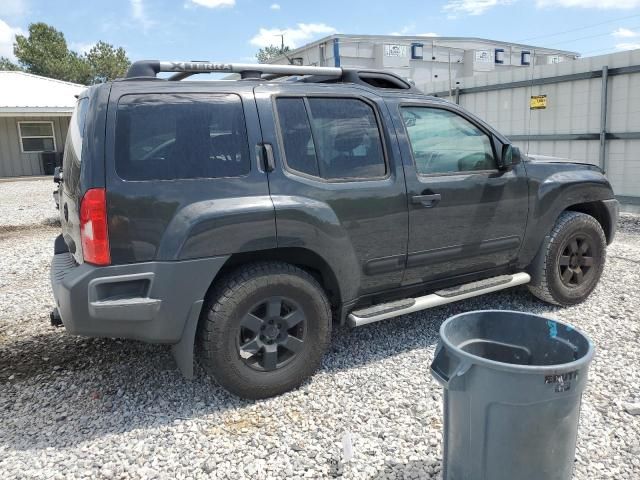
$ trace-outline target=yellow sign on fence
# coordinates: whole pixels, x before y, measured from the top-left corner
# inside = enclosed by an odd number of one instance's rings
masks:
[[[531,96],[530,101],[530,109],[546,109],[547,105],[547,95],[537,95],[535,96]]]

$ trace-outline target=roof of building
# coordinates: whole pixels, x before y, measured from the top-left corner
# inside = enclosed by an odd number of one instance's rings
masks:
[[[495,45],[519,48],[529,50],[534,50],[551,54],[556,54],[579,57],[581,55],[576,52],[518,43],[474,37],[452,37],[421,35],[374,35],[342,34],[337,33],[327,36],[294,49],[287,53],[287,57],[292,57],[296,53],[317,45],[336,39],[348,39],[351,41],[367,41],[372,42],[378,40],[400,43],[411,42],[430,42],[443,43],[470,42],[489,43]]]
[[[0,114],[66,114],[72,112],[76,102],[76,96],[86,87],[82,85],[17,71],[0,71]]]

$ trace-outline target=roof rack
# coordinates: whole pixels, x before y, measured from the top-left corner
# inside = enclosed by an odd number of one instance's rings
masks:
[[[141,60],[132,64],[127,73],[125,79],[136,79],[155,78],[159,72],[170,72],[175,73],[166,80],[173,81],[178,81],[200,73],[235,73],[240,74],[241,79],[275,80],[284,77],[299,77],[295,81],[310,83],[356,83],[378,88],[416,90],[411,83],[397,75],[386,71],[378,70],[351,68],[269,64],[253,64],[221,63],[201,61],[190,61],[182,62],[150,60]]]
[[[141,60],[132,64],[127,73],[126,78],[154,77],[161,72],[173,72],[178,73],[169,78],[173,80],[179,80],[198,73],[238,73],[243,78],[261,78],[263,74],[267,74],[279,76],[302,75],[318,75],[336,77],[342,76],[342,69],[338,67],[324,67],[265,64],[235,64],[198,61],[177,62],[171,61]]]

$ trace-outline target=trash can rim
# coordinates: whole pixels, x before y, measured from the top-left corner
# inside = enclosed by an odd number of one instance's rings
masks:
[[[590,363],[595,353],[595,347],[591,339],[580,330],[571,324],[544,316],[527,312],[510,310],[490,309],[485,310],[476,310],[460,313],[448,318],[440,327],[439,332],[440,339],[445,347],[455,351],[455,354],[467,360],[469,364],[484,365],[496,370],[535,374],[577,370]],[[525,365],[505,363],[480,357],[464,351],[451,343],[444,333],[446,326],[461,317],[480,313],[508,313],[546,319],[556,322],[569,327],[585,338],[588,344],[588,351],[580,358],[568,363],[548,365]]]

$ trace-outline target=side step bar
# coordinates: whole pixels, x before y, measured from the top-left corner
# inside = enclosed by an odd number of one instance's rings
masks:
[[[348,322],[351,327],[355,327],[406,314],[443,305],[465,299],[501,290],[515,286],[529,283],[531,279],[528,273],[520,272],[512,275],[504,275],[469,283],[435,292],[431,294],[415,298],[410,298],[373,306],[351,312],[348,316]]]

